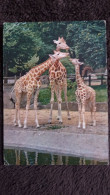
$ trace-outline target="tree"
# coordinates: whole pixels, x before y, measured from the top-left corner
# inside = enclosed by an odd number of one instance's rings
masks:
[[[3,57],[4,71],[4,75],[7,76],[9,71],[15,73],[23,72],[23,73],[27,70],[26,66],[24,65],[35,55],[37,55],[37,52],[40,50],[42,42],[41,40],[37,35],[37,39],[35,36],[35,32],[34,32],[28,27],[28,23],[5,23],[4,25],[4,29],[3,34],[4,32],[3,47]],[[24,69],[26,68],[26,70]]]
[[[78,58],[86,64],[91,66],[94,70],[98,68],[106,66],[106,30],[104,21],[69,21],[67,22],[29,22],[17,23],[19,22],[13,23],[4,23],[3,36],[3,57],[4,75],[6,76],[14,74],[19,74],[21,71],[23,75],[32,67],[37,64],[41,63],[48,59],[49,55],[53,53],[57,46],[53,42],[53,40],[57,40],[59,36],[61,37],[63,36],[70,48],[71,52],[71,57]],[[70,61],[66,58],[61,60],[67,70],[68,74],[72,73],[74,72],[74,68]],[[47,74],[48,70],[46,73]]]
[[[80,22],[76,21],[67,25],[67,34],[66,39],[71,47],[71,50],[74,51],[77,58],[83,58],[80,60],[84,60],[85,63],[88,64],[94,68],[92,69],[94,69],[106,66],[106,37],[105,39],[106,32],[105,25],[104,21],[84,21]]]

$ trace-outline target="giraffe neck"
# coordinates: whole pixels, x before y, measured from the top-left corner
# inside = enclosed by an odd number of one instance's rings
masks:
[[[60,51],[60,48],[58,47],[56,47],[56,51]]]
[[[37,74],[35,75],[39,77],[40,76],[53,65],[52,64],[51,58],[50,58],[41,64],[32,68],[30,71],[30,73],[33,72],[31,73],[35,72]]]
[[[84,85],[84,83],[82,78],[80,74],[79,67],[79,65],[77,65],[76,67],[75,65],[76,77],[77,87],[85,86]]]
[[[59,60],[57,60],[54,62],[54,66],[57,67],[59,63]]]

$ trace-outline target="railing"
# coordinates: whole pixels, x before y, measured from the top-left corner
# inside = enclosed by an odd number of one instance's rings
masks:
[[[86,77],[83,76],[82,78],[84,79],[85,83],[89,85],[89,86],[96,85],[103,85],[105,81],[106,84],[107,82],[107,75],[103,73],[96,73],[96,75],[95,73],[93,77],[93,75],[89,75]],[[76,79],[76,75],[74,74],[70,75],[69,76],[68,74],[67,79],[73,81],[73,83]]]
[[[106,75],[103,73],[98,73],[94,74],[94,76],[90,75],[89,75],[86,77],[82,77],[87,85],[91,86],[94,85],[103,85],[105,81],[106,83],[107,81],[107,75]],[[16,80],[20,78],[20,76],[16,76],[16,75],[13,77],[4,77],[3,80],[3,84],[7,84],[8,85],[13,84],[17,81]],[[73,83],[76,79],[76,75],[74,74],[70,74],[72,75],[69,75],[68,74],[67,79],[72,81]]]

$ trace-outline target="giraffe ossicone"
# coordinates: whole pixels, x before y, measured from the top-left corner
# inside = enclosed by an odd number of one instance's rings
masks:
[[[87,103],[89,104],[91,112],[91,117],[93,122],[93,126],[96,126],[96,120],[95,116],[96,108],[96,93],[94,89],[86,85],[81,77],[79,69],[80,65],[84,64],[82,63],[84,62],[80,62],[79,59],[73,59],[71,58],[70,60],[73,64],[75,66],[76,78],[77,85],[77,89],[75,93],[76,94],[76,98],[78,105],[79,117],[79,121],[78,128],[82,127],[81,126],[81,114],[82,116],[82,126],[84,130],[86,128],[85,117],[85,108]]]

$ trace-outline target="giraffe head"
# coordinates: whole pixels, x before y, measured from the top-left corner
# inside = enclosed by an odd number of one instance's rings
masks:
[[[80,62],[79,59],[75,59],[71,58],[69,60],[71,61],[73,65],[77,66],[78,65],[82,65],[83,63],[84,62]]]
[[[53,63],[56,61],[69,56],[69,53],[65,53],[58,51],[54,51],[54,54],[49,54],[50,57]]]
[[[57,46],[56,45],[56,50],[59,51],[61,50],[59,49],[64,49],[68,51],[69,49],[69,47],[66,43],[66,42],[63,37],[61,39],[59,36],[58,40],[53,40],[54,44],[55,42]]]

